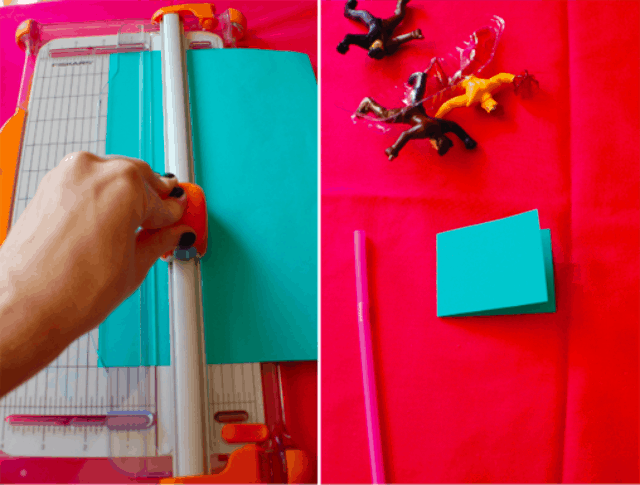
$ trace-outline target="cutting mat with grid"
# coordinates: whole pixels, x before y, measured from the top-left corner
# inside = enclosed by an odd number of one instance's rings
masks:
[[[0,451],[16,456],[111,456],[114,452],[108,431],[102,427],[66,427],[44,426],[16,427],[8,425],[3,418],[12,414],[61,415],[101,415],[111,411],[146,410],[156,415],[157,426],[143,433],[127,433],[125,439],[133,444],[125,453],[139,457],[171,453],[173,421],[172,374],[167,367],[106,368],[99,366],[97,348],[99,331],[95,329],[72,343],[53,363],[24,384],[0,400]],[[41,49],[35,67],[16,186],[12,224],[19,218],[44,177],[68,153],[84,150],[105,155],[109,69],[109,54],[59,57],[60,49],[77,49],[88,46],[113,45],[115,36],[56,40]],[[256,363],[249,364],[208,365],[211,453],[229,453],[238,447],[221,441],[220,434],[223,424],[215,421],[214,416],[218,411],[246,411],[250,422],[265,422],[260,365]],[[126,443],[119,443],[118,449],[128,448]],[[58,53],[55,58],[49,55],[54,48]],[[149,38],[147,45],[159,45]]]

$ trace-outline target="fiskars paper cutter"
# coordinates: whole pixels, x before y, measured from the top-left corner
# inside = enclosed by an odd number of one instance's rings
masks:
[[[277,364],[206,365],[204,357],[198,257],[173,261],[170,266],[172,341],[172,366],[168,367],[107,368],[99,365],[97,329],[75,341],[53,364],[0,401],[0,450],[14,458],[2,457],[3,481],[12,481],[11,470],[16,469],[15,481],[32,481],[51,458],[69,457],[83,460],[88,474],[103,474],[113,470],[137,480],[220,472],[220,482],[285,481],[304,478],[306,458],[288,444],[284,423],[280,382]],[[162,51],[166,168],[183,181],[194,181],[190,141],[189,108],[185,69],[185,49],[232,47],[247,25],[241,13],[231,9],[216,17],[212,4],[167,7],[156,13],[151,21],[114,21],[77,24],[40,25],[33,21],[25,22],[16,32],[16,41],[25,49],[26,57],[17,112],[1,131],[2,198],[0,205],[2,240],[10,224],[21,214],[44,175],[68,152],[86,150],[105,155],[109,66],[108,53]]]

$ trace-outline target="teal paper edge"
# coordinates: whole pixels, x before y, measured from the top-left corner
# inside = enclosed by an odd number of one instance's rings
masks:
[[[541,232],[547,289],[547,301],[541,303],[481,312],[477,312],[455,315],[451,315],[452,318],[471,316],[490,316],[513,315],[528,314],[551,313],[555,313],[557,309],[556,305],[554,277],[554,269],[552,251],[551,233],[549,229],[544,229],[539,232]]]
[[[538,234],[540,233],[538,209],[500,219],[440,233],[436,235],[437,253],[437,317],[473,314],[511,307],[548,302],[547,280],[544,270],[543,243]],[[497,277],[498,285],[502,285],[505,292],[512,292],[507,301],[515,304],[505,305],[504,296],[495,289],[491,288],[491,280],[496,281],[496,277],[508,267],[504,263],[497,269],[491,269],[488,277],[483,273],[477,273],[479,269],[488,269],[477,262],[483,262],[489,254],[501,245],[510,250],[509,246],[505,247],[502,241],[513,234],[514,229],[521,243],[525,243],[529,252],[528,258],[519,260],[529,272],[530,278],[525,281],[528,286],[526,293],[519,290],[515,295],[515,286],[506,286]],[[486,246],[488,254],[478,252],[472,260],[466,259],[470,248],[478,244]],[[487,294],[486,287],[491,289],[488,300],[478,300],[478,295]],[[502,258],[503,254],[492,254],[493,257]],[[473,286],[469,288],[469,281],[474,282]],[[496,303],[503,298],[503,304]]]

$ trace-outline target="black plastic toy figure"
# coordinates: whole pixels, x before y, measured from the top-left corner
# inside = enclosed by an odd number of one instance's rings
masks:
[[[432,117],[427,114],[421,102],[424,96],[426,86],[427,76],[425,72],[418,72],[411,75],[407,83],[413,88],[410,95],[411,106],[404,108],[386,109],[369,97],[363,99],[356,112],[356,116],[363,116],[370,112],[374,114],[387,124],[399,123],[411,125],[411,127],[402,133],[394,144],[385,150],[390,161],[396,158],[401,150],[410,140],[429,138],[433,146],[442,157],[454,144],[445,134],[451,132],[461,139],[467,149],[474,149],[478,145],[456,122]]]
[[[364,24],[370,31],[366,34],[347,34],[343,40],[337,47],[337,51],[341,54],[346,54],[350,45],[356,45],[368,51],[369,57],[378,60],[395,52],[401,44],[417,39],[424,39],[420,28],[409,33],[392,37],[394,29],[399,25],[404,18],[406,11],[406,5],[409,0],[398,0],[394,16],[387,19],[382,19],[375,17],[367,11],[361,10],[356,10],[358,0],[349,0],[345,6],[344,14],[346,18]]]

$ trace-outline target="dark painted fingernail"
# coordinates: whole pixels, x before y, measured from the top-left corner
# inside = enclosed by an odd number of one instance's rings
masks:
[[[171,173],[165,173],[163,176],[163,177],[168,178],[175,178],[175,175]]]
[[[187,233],[183,233],[180,239],[178,246],[187,248],[192,246],[195,242],[196,238],[196,234],[191,232],[185,232]]]
[[[171,192],[170,191],[169,197],[178,198],[182,197],[182,196],[184,193],[184,189],[178,186],[175,186]]]

